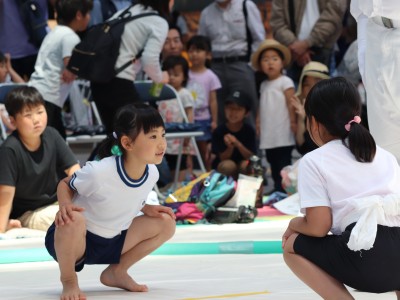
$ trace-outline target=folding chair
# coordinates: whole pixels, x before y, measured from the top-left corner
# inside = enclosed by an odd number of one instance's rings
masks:
[[[150,90],[153,83],[152,81],[135,81],[134,84],[139,95],[141,101],[146,102],[153,103],[159,101],[171,100],[176,99],[182,116],[185,123],[189,123],[186,113],[178,93],[173,87],[168,84],[164,85],[161,91],[160,96],[155,97],[150,94]],[[204,134],[204,132],[198,130],[186,131],[167,132],[166,137],[168,139],[181,139],[179,150],[176,168],[175,170],[180,170],[181,160],[182,158],[183,142],[185,138],[190,138],[201,170],[204,174],[206,170],[199,150],[196,143],[195,137],[200,136]],[[175,187],[177,183],[179,178],[179,172],[177,171],[175,174],[174,183]]]

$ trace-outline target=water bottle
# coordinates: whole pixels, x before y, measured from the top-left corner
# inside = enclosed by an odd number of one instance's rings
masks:
[[[160,96],[164,85],[163,83],[159,83],[153,82],[153,83],[150,88],[149,92],[152,97],[158,97]]]

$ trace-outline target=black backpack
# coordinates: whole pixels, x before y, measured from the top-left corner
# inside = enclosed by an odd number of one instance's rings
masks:
[[[155,12],[146,13],[133,16],[129,10],[132,6],[130,6],[121,13],[117,18],[103,22],[90,28],[83,40],[78,44],[74,48],[67,67],[69,70],[80,78],[99,83],[103,83],[108,82],[116,76],[120,72],[133,63],[132,59],[116,69],[115,65],[119,54],[119,50],[121,42],[121,38],[126,23],[142,17],[157,15]],[[140,58],[141,51],[135,58]]]

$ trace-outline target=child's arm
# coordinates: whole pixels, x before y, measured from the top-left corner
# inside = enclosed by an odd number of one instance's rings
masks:
[[[14,83],[23,83],[25,82],[20,76],[12,67],[11,62],[11,58],[9,53],[7,53],[4,55],[6,59],[6,67],[7,71],[10,75],[11,79]]]
[[[67,66],[70,59],[70,57],[65,57],[63,60],[65,68],[64,69],[61,75],[61,78],[64,83],[69,83],[75,80],[77,76],[68,70],[66,67]]]
[[[12,229],[9,227],[21,227],[19,222],[19,226],[10,226],[13,220],[9,220],[9,217],[11,212],[13,199],[15,194],[15,187],[13,186],[0,185],[0,233],[5,233],[8,229]]]
[[[297,131],[297,119],[295,111],[290,101],[291,97],[294,96],[295,92],[294,88],[290,88],[284,91],[287,107],[289,112],[290,122],[290,127],[293,133],[296,133]]]
[[[69,183],[72,177],[72,176],[62,179],[59,183],[57,189],[57,198],[59,205],[59,211],[56,215],[55,220],[55,226],[62,226],[72,221],[73,221],[73,216],[72,212],[74,211],[83,212],[84,208],[76,206],[73,204],[72,200],[74,196],[75,192],[69,187]]]
[[[76,164],[74,165],[69,168],[65,170],[65,174],[66,173],[68,177],[75,173],[76,171],[80,169],[80,165],[78,164]]]
[[[244,159],[249,159],[252,154],[253,156],[253,152],[251,151],[242,144],[235,136],[231,134],[228,134],[224,137],[228,138],[233,147],[231,147],[230,153],[228,157],[224,158],[222,158],[222,154],[228,151],[229,150],[229,146],[228,146],[227,150],[220,154],[221,158],[222,159],[229,159],[231,156],[234,148],[237,148],[239,152],[240,152]]]
[[[306,208],[306,215],[303,217],[297,217],[292,219],[289,224],[288,228],[283,236],[283,241],[285,241],[292,233],[296,232],[301,233],[308,236],[319,237],[323,237],[327,235],[331,228],[332,224],[332,219],[331,208],[326,206],[321,206],[315,207]]]
[[[304,107],[300,100],[297,96],[293,96],[290,100],[291,105],[293,108],[297,116],[297,129],[295,137],[296,138],[296,142],[299,146],[303,145],[305,141],[304,136],[305,131],[306,133],[305,118],[305,114]]]
[[[185,107],[185,112],[187,116],[188,120],[189,123],[193,123],[194,119],[194,112],[193,107],[189,106],[191,107]],[[186,138],[185,137],[183,146],[186,147],[189,145],[190,139],[191,138]]]
[[[210,92],[209,103],[210,110],[211,114],[211,131],[213,131],[217,126],[218,122],[217,117],[218,119],[218,109],[216,92],[215,90]]]
[[[150,217],[162,217],[160,216],[164,213],[167,214],[172,217],[171,218],[175,220],[177,218],[176,217],[172,209],[169,207],[164,206],[160,205],[150,205],[146,204],[142,209],[143,214]]]

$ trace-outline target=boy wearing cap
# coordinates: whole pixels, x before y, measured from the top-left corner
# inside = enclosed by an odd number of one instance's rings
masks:
[[[289,101],[294,94],[294,83],[290,78],[282,74],[284,68],[290,63],[291,57],[289,49],[283,45],[272,39],[267,39],[261,43],[257,51],[253,54],[251,62],[253,67],[256,71],[260,71],[266,75],[267,79],[262,82],[260,88],[260,99],[256,122],[256,131],[260,138],[260,149],[265,149],[266,153],[266,157],[271,167],[271,174],[274,181],[274,191],[285,192],[281,184],[282,180],[280,172],[284,166],[291,165],[291,154],[295,144],[294,134],[296,133],[297,124],[295,112]]]
[[[291,99],[291,104],[295,111],[297,116],[297,129],[295,137],[296,139],[296,149],[302,156],[318,147],[312,140],[306,128],[306,124],[305,122],[306,118],[304,108],[304,102],[309,92],[314,85],[320,81],[324,79],[330,79],[329,71],[327,66],[319,62],[312,61],[305,65],[301,74],[298,89],[295,95]]]
[[[212,153],[216,155],[212,167],[219,172],[237,178],[239,172],[244,172],[247,164],[246,160],[248,160],[256,151],[256,139],[254,127],[244,122],[245,119],[249,114],[251,107],[251,98],[246,94],[240,91],[235,91],[224,101],[224,111],[226,122],[218,126],[214,131],[212,137]]]

